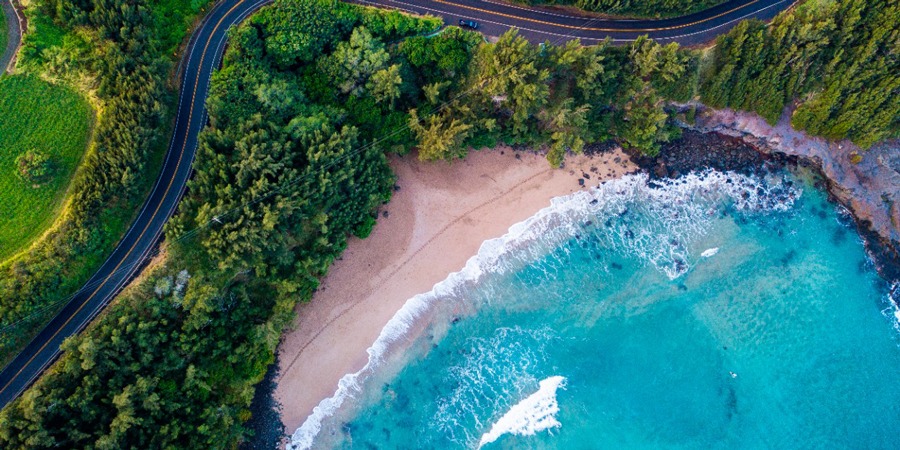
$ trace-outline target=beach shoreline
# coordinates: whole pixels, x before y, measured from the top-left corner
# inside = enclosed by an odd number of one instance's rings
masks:
[[[502,236],[513,225],[527,219],[550,204],[551,199],[573,193],[637,170],[637,166],[618,148],[587,156],[569,156],[563,169],[552,169],[541,154],[501,148],[472,152],[466,159],[450,162],[423,163],[412,155],[391,158],[390,163],[397,176],[394,198],[379,211],[378,223],[367,240],[352,238],[342,257],[335,262],[310,302],[300,305],[293,329],[285,333],[278,351],[280,366],[274,398],[281,405],[282,421],[288,434],[299,427],[320,401],[333,395],[342,376],[360,370],[368,360],[367,351],[387,323],[408,299],[430,290],[450,274],[462,269],[484,241]]]
[[[686,129],[684,137],[665,146],[662,157],[649,159],[628,154],[616,147],[590,156],[568,156],[564,169],[551,169],[541,153],[513,150],[507,147],[471,152],[464,161],[421,163],[412,155],[391,158],[390,163],[398,178],[393,200],[380,209],[378,224],[367,240],[352,238],[342,257],[336,261],[311,302],[299,306],[293,329],[285,333],[278,351],[280,373],[271,396],[281,405],[282,422],[288,435],[298,428],[321,400],[332,397],[342,376],[359,371],[368,362],[367,350],[390,319],[411,297],[427,292],[453,272],[460,271],[484,241],[502,236],[511,226],[525,220],[547,206],[552,198],[567,195],[638,170],[660,178],[673,178],[701,166],[743,172],[796,164],[818,169],[835,201],[841,204],[854,204],[835,194],[832,174],[822,169],[822,160],[800,152],[786,152],[757,137],[753,139],[707,116],[698,127]],[[850,207],[852,213],[882,276],[890,279],[892,255],[874,253],[879,234]]]

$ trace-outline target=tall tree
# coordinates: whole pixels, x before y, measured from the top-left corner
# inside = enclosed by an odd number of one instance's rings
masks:
[[[342,93],[358,96],[362,95],[369,80],[375,73],[383,69],[390,58],[389,54],[385,51],[383,43],[376,39],[364,26],[354,29],[348,41],[339,43],[334,53],[329,57],[323,60],[321,64],[323,70],[332,76]]]
[[[536,132],[534,114],[545,106],[549,97],[549,86],[550,70],[544,67],[540,49],[530,44],[513,29],[503,34],[496,44],[481,47],[478,57],[478,70],[474,85],[482,89],[482,93],[488,100],[509,113],[508,130],[512,142],[524,142]]]

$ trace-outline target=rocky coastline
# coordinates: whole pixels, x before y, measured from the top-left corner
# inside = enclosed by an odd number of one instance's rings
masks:
[[[886,279],[893,282],[900,280],[900,207],[897,203],[900,198],[900,142],[895,140],[882,142],[865,151],[848,141],[830,142],[820,138],[815,138],[790,128],[790,118],[793,111],[789,106],[774,127],[755,114],[725,110],[704,109],[698,114],[694,128],[700,131],[714,132],[738,138],[762,152],[769,154],[778,154],[794,157],[816,169],[824,178],[828,192],[840,204],[847,208],[852,214],[881,275]]]
[[[724,109],[717,110],[694,104],[678,106],[682,112],[693,110],[697,112],[692,123],[679,122],[684,130],[682,138],[664,145],[658,158],[631,157],[638,165],[655,177],[676,177],[693,169],[706,168],[752,172],[761,168],[798,165],[811,169],[822,178],[820,188],[825,189],[832,200],[846,208],[852,216],[880,275],[889,282],[900,283],[900,206],[896,202],[900,197],[900,141],[885,141],[865,151],[848,141],[832,142],[809,136],[790,127],[791,108],[786,109],[778,123],[773,126],[755,114]]]

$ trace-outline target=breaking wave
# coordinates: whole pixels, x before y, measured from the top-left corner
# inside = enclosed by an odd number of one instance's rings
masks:
[[[553,376],[540,381],[539,390],[515,405],[494,424],[488,432],[483,435],[479,442],[479,448],[496,440],[505,434],[510,434],[524,436],[531,436],[545,430],[561,427],[561,423],[555,417],[559,410],[556,394],[557,389],[565,387],[566,378],[561,376]]]
[[[558,338],[553,330],[546,327],[536,330],[527,330],[517,326],[512,328],[503,327],[498,329],[488,338],[471,337],[466,340],[467,355],[461,364],[448,368],[445,376],[447,384],[455,387],[448,395],[438,399],[436,413],[430,424],[435,430],[440,430],[449,441],[471,448],[478,446],[480,432],[485,429],[494,417],[491,411],[507,409],[514,406],[510,402],[520,399],[534,391],[539,382],[532,372],[534,368],[547,362],[547,344]],[[474,433],[466,424],[475,423]]]

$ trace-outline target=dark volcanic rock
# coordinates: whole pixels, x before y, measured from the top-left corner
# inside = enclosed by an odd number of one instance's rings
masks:
[[[250,408],[252,417],[244,426],[253,434],[239,445],[240,450],[275,450],[279,448],[286,433],[285,428],[281,420],[281,406],[274,398],[274,392],[277,385],[276,380],[278,373],[278,361],[276,355],[276,360],[270,365],[264,378],[257,386]]]
[[[755,173],[766,168],[778,167],[783,164],[784,158],[762,152],[738,138],[716,133],[703,133],[691,130],[685,130],[681,138],[663,145],[659,157],[649,158],[630,153],[632,160],[655,178],[677,177],[694,170],[712,169],[745,173]]]
[[[593,156],[602,154],[610,152],[618,148],[618,144],[614,141],[610,140],[603,142],[586,144],[583,149],[583,153],[588,156]]]

